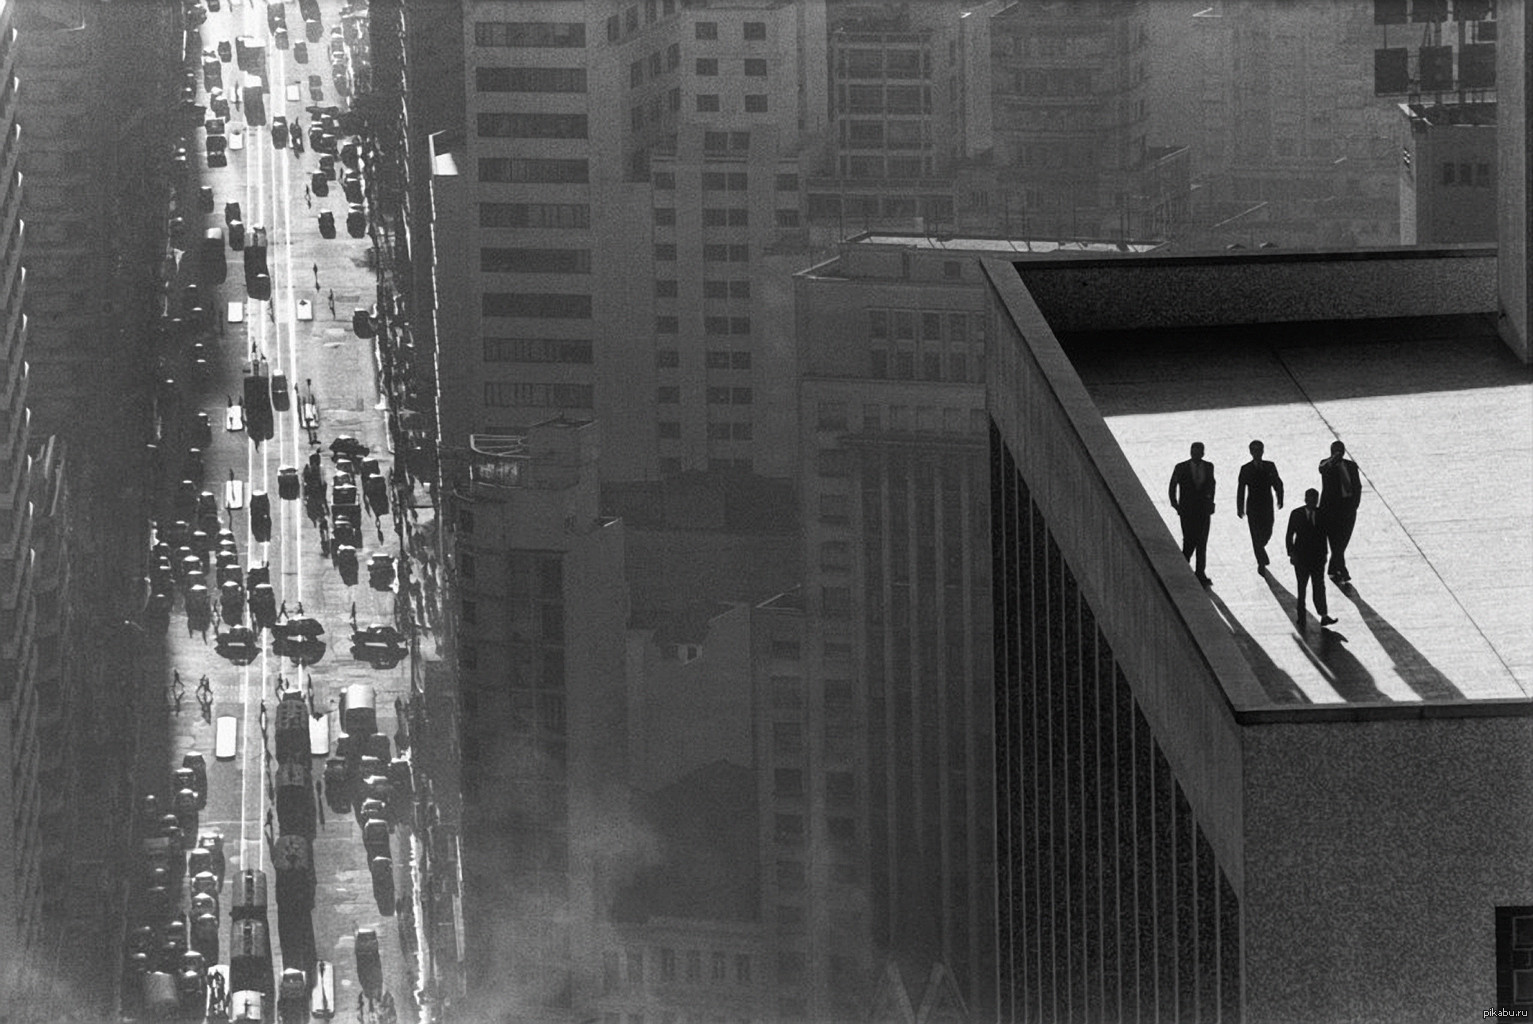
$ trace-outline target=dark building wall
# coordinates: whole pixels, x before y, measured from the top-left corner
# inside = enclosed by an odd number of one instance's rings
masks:
[[[1153,1019],[1225,1021],[1241,1020],[1241,906],[1113,651],[999,430],[991,433],[992,538],[997,574],[994,587],[998,801],[1000,1020],[1020,1021]]]

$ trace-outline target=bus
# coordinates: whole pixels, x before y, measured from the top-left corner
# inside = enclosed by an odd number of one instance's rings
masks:
[[[251,125],[265,125],[267,121],[264,102],[264,86],[261,78],[247,73],[244,78],[242,83],[245,121]]]

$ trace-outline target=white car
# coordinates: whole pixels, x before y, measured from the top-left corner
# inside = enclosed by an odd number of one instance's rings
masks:
[[[244,148],[244,126],[237,124],[231,124],[227,126],[228,148],[232,150],[240,150]]]

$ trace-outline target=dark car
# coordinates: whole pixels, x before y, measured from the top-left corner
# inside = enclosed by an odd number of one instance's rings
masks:
[[[279,412],[286,411],[290,408],[290,393],[288,381],[284,373],[278,372],[271,375],[271,397],[273,409]]]
[[[353,203],[347,213],[347,227],[349,235],[354,238],[361,238],[365,236],[367,229],[365,213],[360,209],[358,204]]]
[[[320,197],[324,197],[328,195],[329,177],[322,171],[315,171],[311,173],[310,186],[313,195]]]
[[[308,77],[308,86],[310,95],[312,100],[317,103],[323,99],[324,93],[323,80],[321,75],[311,73]]]
[[[303,64],[309,63],[309,44],[301,40],[293,44],[293,59],[296,63]]]
[[[228,62],[232,60],[232,48],[229,40],[221,40],[217,45],[216,51],[221,61]]]
[[[272,527],[269,496],[263,491],[257,491],[252,493],[249,504],[249,513],[252,532],[256,540],[260,542],[269,541]]]
[[[279,489],[279,497],[285,500],[294,500],[298,498],[301,490],[300,478],[296,469],[290,466],[284,466],[279,469],[278,479]]]
[[[231,224],[242,219],[242,213],[240,203],[236,201],[234,202],[226,202],[224,213],[226,224]]]
[[[289,137],[287,121],[285,115],[275,115],[271,118],[270,131],[273,143],[276,148],[286,148]]]
[[[274,43],[277,49],[282,50],[289,49],[289,34],[285,25],[277,28],[273,34]]]
[[[317,43],[322,41],[323,37],[323,28],[319,20],[315,18],[309,18],[305,20],[305,36],[307,41]]]
[[[342,186],[345,197],[350,204],[361,204],[363,200],[363,188],[360,177],[356,172],[348,172],[342,180]]]
[[[382,970],[379,943],[376,931],[371,928],[357,928],[355,934],[354,950],[356,961],[357,977],[364,991],[373,999],[381,998],[382,986]]]
[[[182,764],[184,769],[192,772],[192,788],[198,793],[201,802],[205,804],[207,793],[207,775],[206,764],[204,755],[196,751],[191,751],[184,755]]]
[[[366,339],[372,337],[374,332],[369,310],[359,308],[354,310],[352,318],[352,326],[355,334],[359,337]]]
[[[242,221],[235,219],[228,224],[228,232],[231,250],[239,251],[243,250],[245,243],[245,227]]]
[[[212,212],[215,207],[213,190],[211,186],[203,186],[199,188],[198,203],[199,209],[204,212]]]
[[[336,237],[336,228],[333,213],[328,210],[322,210],[318,215],[318,224],[321,235],[327,239],[332,239]]]

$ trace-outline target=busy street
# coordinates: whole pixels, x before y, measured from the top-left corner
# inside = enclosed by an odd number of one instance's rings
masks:
[[[185,67],[158,348],[161,381],[156,399],[157,513],[143,541],[150,549],[144,620],[164,631],[164,714],[171,718],[171,757],[141,790],[135,825],[142,872],[128,905],[123,1001],[125,1015],[144,1020],[306,1020],[312,1016],[369,1021],[415,1020],[405,950],[413,947],[410,741],[401,711],[409,693],[409,641],[395,608],[402,570],[388,433],[377,381],[374,256],[363,201],[361,146],[347,100],[368,64],[365,6],[214,0],[187,8]]]

